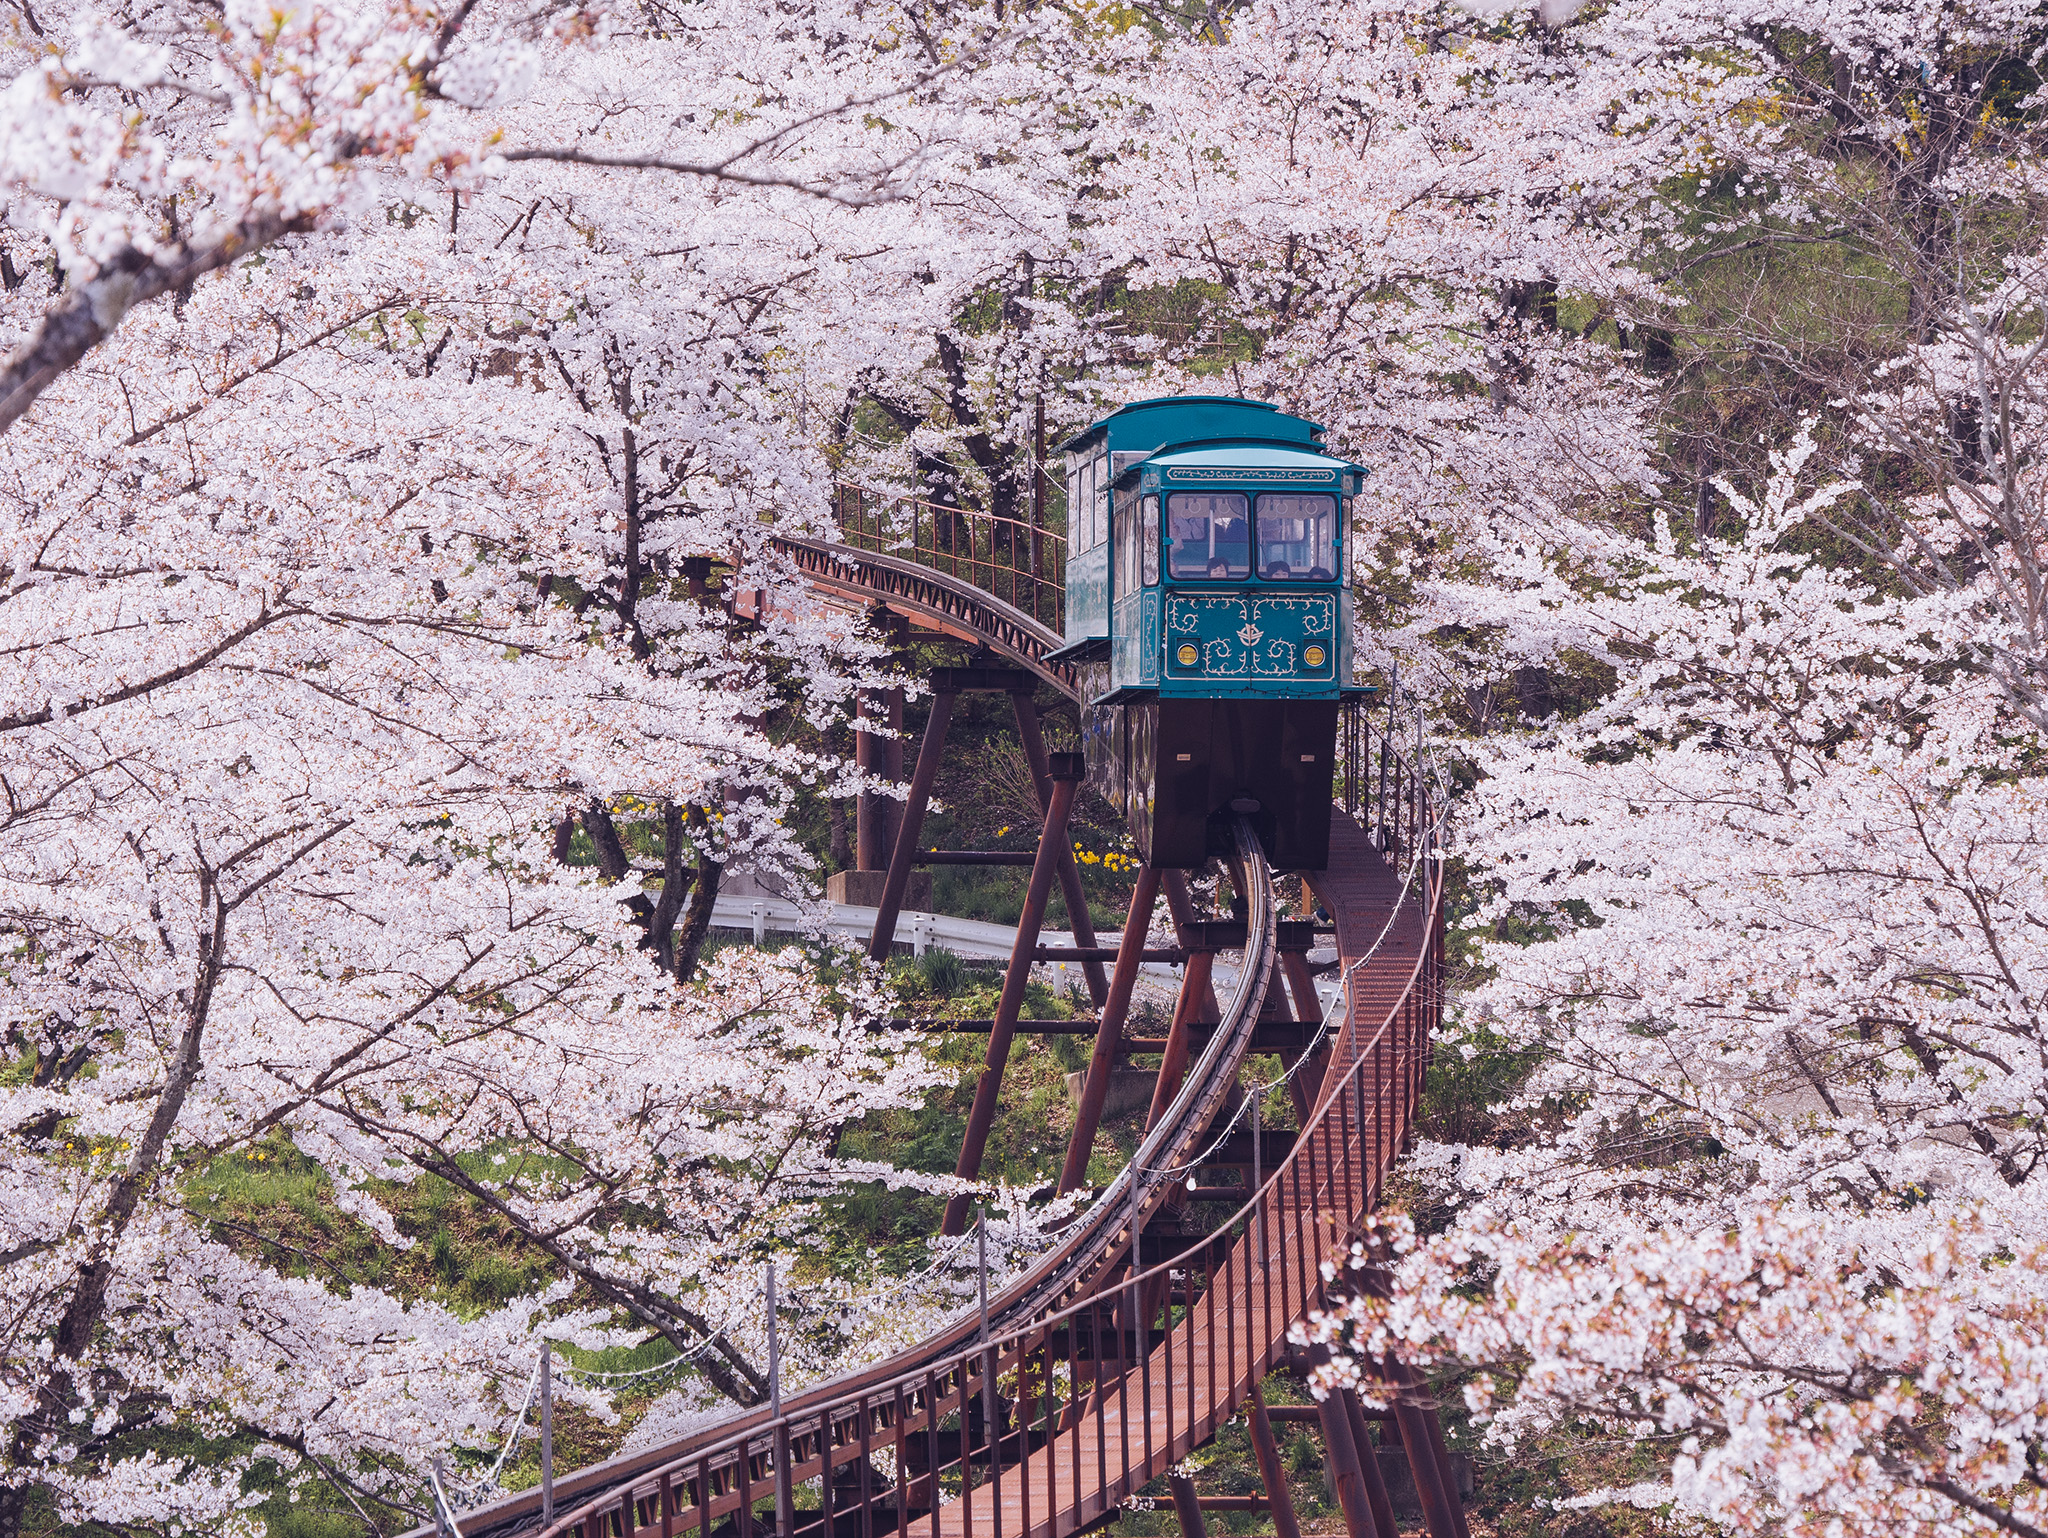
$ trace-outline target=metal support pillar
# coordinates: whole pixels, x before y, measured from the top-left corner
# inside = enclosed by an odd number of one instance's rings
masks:
[[[1049,811],[1051,786],[1046,749],[1036,709],[1028,693],[1012,692],[1011,701],[1020,741],[1031,771],[1041,811]],[[1097,942],[1073,850],[1063,836],[1058,853],[1058,877],[1077,948],[1093,949]],[[1105,1006],[1108,995],[1108,983],[1101,961],[1086,961],[1082,965],[1092,1004],[1099,1010]]]
[[[1147,1133],[1157,1126],[1170,1106],[1188,1066],[1193,1019],[1199,1012],[1199,1001],[1208,993],[1214,953],[1199,950],[1191,954],[1186,964],[1180,993],[1172,1020],[1145,1125]]]
[[[1323,1012],[1305,956],[1299,952],[1289,951],[1279,955],[1289,994],[1293,998],[1294,1018],[1305,1020],[1321,1020]],[[1298,1117],[1304,1126],[1310,1117],[1327,1059],[1327,1044],[1319,1055],[1289,1074],[1289,1086]],[[1285,1053],[1282,1060],[1288,1069],[1293,1070],[1303,1054]]]
[[[1393,1406],[1393,1420],[1406,1450],[1430,1538],[1469,1538],[1453,1475],[1433,1408],[1425,1406],[1411,1383],[1398,1384]]]
[[[893,942],[895,927],[914,861],[914,856],[929,798],[942,755],[954,698],[951,692],[935,693],[915,769],[897,833],[869,948],[871,959],[886,960]]]
[[[1391,1412],[1386,1423],[1399,1437],[1407,1456],[1430,1538],[1471,1538],[1435,1407],[1413,1371],[1397,1359],[1390,1358],[1372,1364],[1390,1392]],[[1363,1285],[1370,1295],[1387,1297],[1389,1284],[1384,1272],[1369,1270],[1363,1274]]]
[[[1291,1081],[1297,1088],[1297,1109],[1299,1116],[1308,1117],[1319,1098],[1323,1082],[1330,1060],[1330,1045],[1327,1040],[1318,1049],[1303,1054],[1303,1060]]]
[[[775,1269],[771,1259],[765,1269],[765,1311],[769,1365],[770,1416],[773,1423],[771,1456],[776,1518],[776,1538],[792,1538],[794,1513],[790,1439],[787,1425],[782,1420],[778,1310]]]
[[[1354,1392],[1348,1389],[1341,1392],[1358,1450],[1368,1499],[1376,1521],[1387,1534],[1398,1532],[1389,1494],[1379,1467],[1376,1447],[1369,1433],[1362,1406]]]
[[[1273,1514],[1277,1538],[1301,1538],[1300,1528],[1271,1421],[1260,1388],[1254,1383],[1246,1406],[1255,1455]]]
[[[983,1204],[977,1203],[975,1212],[978,1274],[977,1289],[979,1340],[982,1349],[979,1365],[982,1387],[981,1403],[992,1479],[1000,1476],[1002,1452],[997,1396],[998,1365],[996,1352],[991,1345],[988,1297],[988,1262],[986,1212]],[[963,1495],[968,1477],[967,1445],[963,1435],[962,1452]]]
[[[1030,564],[1033,581],[1033,601],[1029,609],[1035,619],[1039,617],[1038,584],[1044,580],[1042,531],[1046,529],[1045,487],[1048,476],[1046,465],[1046,417],[1044,393],[1041,386],[1035,402],[1033,473],[1033,515],[1030,536]]]
[[[1164,872],[1163,885],[1178,944],[1186,948],[1190,928],[1196,922],[1193,905],[1185,873],[1177,869]],[[1197,1017],[1203,1023],[1214,1024],[1220,1022],[1220,1009],[1211,989],[1199,1002],[1201,1011]]]
[[[889,848],[886,838],[881,803],[885,798],[873,788],[863,788],[857,793],[855,809],[855,868],[864,871],[884,869]],[[858,700],[854,742],[855,764],[865,777],[884,778],[883,738],[862,728],[861,722],[881,720],[884,711],[877,691],[864,691]]]
[[[1372,1511],[1361,1465],[1361,1451],[1354,1440],[1348,1411],[1338,1395],[1320,1401],[1318,1410],[1331,1472],[1349,1538],[1398,1538],[1397,1530],[1381,1533]]]
[[[855,762],[865,775],[900,783],[903,769],[903,691],[900,686],[862,692],[854,735]],[[855,868],[862,870],[884,870],[900,820],[898,804],[888,795],[873,789],[860,791],[856,801],[855,832]],[[893,736],[861,729],[860,720],[888,726]]]
[[[1112,1071],[1160,882],[1160,872],[1148,865],[1139,869],[1114,969],[1081,1093],[1075,1127],[1064,1162],[1058,1188],[1060,1195],[1077,1188],[1086,1180],[1087,1167],[1109,1088]]]
[[[1169,1474],[1169,1486],[1183,1538],[1207,1538],[1206,1527],[1199,1501],[1191,1479],[1179,1474]]]
[[[1054,850],[1065,846],[1067,822],[1080,776],[1079,755],[1062,755],[1052,781],[1049,816],[1041,839],[1003,988],[991,1027],[990,1040],[956,1167],[956,1176],[972,1180],[978,1175],[1018,1017],[1022,1005],[1055,866]],[[948,1201],[941,1232],[953,1237],[963,1232],[968,1208],[968,1195],[959,1192]],[[890,881],[893,888],[897,872],[892,865]],[[921,755],[918,773],[923,776],[925,765]]]
[[[553,1491],[552,1343],[543,1339],[540,1375],[540,1447],[542,1518],[544,1523],[552,1521],[554,1504]]]
[[[1304,1020],[1320,1020],[1324,1013],[1305,955],[1296,951],[1280,952],[1281,965],[1293,1003],[1293,1018]]]
[[[885,710],[884,721],[892,734],[882,742],[882,768],[884,776],[892,783],[901,783],[904,777],[905,763],[904,715],[905,705],[905,691],[901,685],[894,685],[881,692]],[[892,851],[902,815],[902,804],[888,798],[883,805],[883,848]]]

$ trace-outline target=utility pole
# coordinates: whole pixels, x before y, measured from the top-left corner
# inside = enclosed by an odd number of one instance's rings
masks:
[[[771,1420],[773,1424],[773,1453],[776,1512],[776,1531],[779,1538],[791,1538],[793,1495],[790,1474],[790,1444],[787,1427],[782,1424],[782,1405],[775,1263],[767,1262],[765,1286]]]
[[[542,1518],[544,1523],[551,1522],[553,1514],[553,1478],[551,1358],[552,1354],[551,1342],[543,1339],[541,1347],[540,1378],[539,1383],[540,1411]]]

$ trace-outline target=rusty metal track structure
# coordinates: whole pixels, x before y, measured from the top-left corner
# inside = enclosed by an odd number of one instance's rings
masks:
[[[1186,1077],[1171,1083],[1164,1065],[1150,1127],[1129,1163],[1096,1198],[1053,1253],[915,1348],[784,1399],[779,1414],[758,1406],[674,1443],[558,1478],[551,1522],[531,1490],[466,1515],[463,1538],[1069,1538],[1107,1523],[1152,1482],[1168,1474],[1186,1534],[1200,1532],[1202,1503],[1172,1469],[1240,1412],[1249,1414],[1280,1538],[1300,1538],[1259,1387],[1270,1372],[1313,1365],[1287,1339],[1290,1328],[1328,1300],[1322,1266],[1341,1262],[1410,1132],[1441,1007],[1443,890],[1429,785],[1393,743],[1354,709],[1341,729],[1342,807],[1333,811],[1330,869],[1308,877],[1337,931],[1338,987],[1310,1050],[1287,1052],[1295,1131],[1264,1131],[1238,1080],[1262,1019],[1276,1019],[1283,975],[1297,1014],[1316,996],[1303,957],[1279,954],[1276,884],[1247,822],[1238,821],[1235,872],[1246,920],[1223,944],[1241,952],[1234,979],[1201,1028],[1195,992],[1208,996],[1209,967],[1190,964],[1174,1026]],[[1074,681],[1046,659],[1058,636],[1038,619],[963,579],[901,556],[795,539],[783,544],[811,583],[983,646],[1071,696]],[[1431,1538],[1469,1538],[1435,1415],[1398,1363],[1379,1364],[1394,1409],[1373,1417],[1406,1454]],[[1318,1407],[1349,1538],[1398,1538],[1364,1411],[1344,1393]],[[1220,1189],[1242,1198],[1218,1221],[1192,1221]],[[1244,1171],[1236,1187],[1201,1186],[1196,1171]]]
[[[1072,698],[1077,691],[1072,664],[1047,660],[1063,643],[1058,632],[1016,606],[963,580],[901,556],[821,541],[785,538],[775,541],[812,586],[828,594],[869,606],[880,604],[922,628],[934,630],[995,653]]]

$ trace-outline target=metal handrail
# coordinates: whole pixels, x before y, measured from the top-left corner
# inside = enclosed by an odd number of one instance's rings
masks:
[[[1333,1244],[1325,1222],[1342,1187],[1340,1213],[1347,1231],[1368,1209],[1406,1130],[1426,1069],[1428,1027],[1437,1010],[1440,958],[1432,937],[1442,898],[1441,867],[1428,857],[1424,797],[1418,794],[1410,855],[1423,883],[1422,943],[1406,979],[1369,1040],[1361,1043],[1359,979],[1349,975],[1331,1013],[1344,1012],[1340,1046],[1312,1114],[1286,1158],[1216,1233],[1234,1238],[1220,1275],[1211,1259],[1196,1286],[1197,1253],[1214,1247],[1215,1235],[1181,1256],[1133,1273],[1113,1288],[1056,1308],[888,1379],[819,1393],[773,1422],[752,1424],[651,1469],[577,1508],[546,1529],[544,1537],[584,1529],[587,1538],[609,1538],[637,1533],[638,1486],[651,1480],[661,1531],[672,1538],[678,1517],[693,1517],[706,1534],[715,1516],[736,1515],[742,1538],[752,1538],[751,1500],[772,1487],[773,1470],[756,1474],[754,1465],[786,1445],[805,1455],[784,1477],[807,1478],[858,1462],[863,1502],[872,1505],[876,1422],[893,1435],[898,1532],[907,1534],[906,1504],[917,1494],[934,1514],[917,1520],[938,1530],[935,1484],[954,1468],[963,1501],[985,1488],[1000,1503],[1006,1443],[1018,1442],[1013,1480],[1027,1480],[1031,1452],[1078,1429],[1088,1407],[1105,1408],[1110,1393],[1099,1371],[1084,1404],[1078,1371],[1083,1362],[1099,1368],[1106,1321],[1114,1326],[1120,1370],[1121,1478],[1108,1480],[1103,1415],[1095,1415],[1099,1479],[1091,1502],[1082,1495],[1078,1461],[1072,1465],[1074,1500],[1100,1514],[1104,1502],[1131,1494],[1195,1442],[1197,1424],[1232,1410],[1271,1364],[1286,1329],[1312,1302]],[[1173,1340],[1185,1330],[1191,1350],[1196,1311],[1204,1302],[1215,1334],[1217,1286],[1232,1289],[1240,1269],[1247,1304],[1260,1291],[1264,1330],[1245,1324],[1250,1355],[1246,1379],[1197,1402],[1193,1380],[1186,1383],[1187,1411],[1177,1434],[1173,1426]],[[1034,1443],[1035,1408],[1004,1431],[995,1396],[1007,1362],[1016,1383],[1026,1382],[1035,1359],[1046,1400],[1044,1438]],[[1155,1442],[1151,1407],[1153,1351],[1123,1353],[1128,1320],[1139,1321],[1138,1337],[1149,1344],[1164,1302],[1167,1420],[1164,1438]],[[1130,1463],[1132,1375],[1142,1370],[1147,1408],[1136,1466]],[[926,1471],[912,1475],[905,1464],[906,1435],[926,1437],[931,1455]],[[1301,1298],[1278,1305],[1269,1278],[1277,1252],[1280,1274],[1300,1287]],[[958,1455],[940,1458],[940,1420],[958,1415]],[[1054,1386],[1058,1339],[1066,1343],[1067,1393],[1061,1400]],[[1183,1314],[1174,1318],[1175,1277],[1182,1277]],[[972,1483],[978,1451],[988,1470],[981,1486]],[[1186,1090],[1173,1107],[1182,1117],[1193,1111]],[[983,1414],[982,1442],[972,1440],[975,1409]],[[1127,1203],[1103,1201],[1099,1206],[1120,1218]],[[1091,1355],[1075,1354],[1084,1322]],[[1255,1276],[1247,1244],[1257,1244],[1261,1259]],[[1047,1476],[1057,1476],[1057,1456],[1047,1454]],[[1130,1234],[1119,1233],[1116,1254],[1128,1250]],[[906,1416],[924,1423],[912,1434]]]
[[[548,1533],[563,1533],[582,1522],[587,1528],[599,1513],[627,1538],[636,1530],[635,1492],[649,1480],[657,1481],[655,1497],[665,1535],[673,1535],[677,1493],[686,1493],[693,1475],[698,1489],[718,1497],[717,1474],[751,1469],[757,1446],[771,1458],[774,1445],[791,1440],[800,1447],[808,1434],[823,1445],[831,1441],[831,1429],[852,1417],[865,1425],[890,1397],[918,1402],[915,1384],[934,1391],[940,1379],[979,1379],[974,1365],[990,1349],[1009,1350],[1035,1333],[1052,1330],[1074,1316],[1098,1321],[1106,1298],[1131,1300],[1137,1306],[1134,1288],[1157,1286],[1181,1262],[1173,1261],[1135,1274],[1106,1293],[1075,1299],[1083,1285],[1114,1265],[1129,1249],[1124,1223],[1131,1183],[1141,1181],[1140,1218],[1161,1194],[1159,1153],[1171,1142],[1177,1147],[1206,1124],[1214,1090],[1221,1094],[1234,1079],[1241,1047],[1230,1030],[1218,1029],[1167,1116],[1134,1159],[1138,1172],[1123,1173],[1055,1253],[1004,1289],[991,1323],[995,1332],[988,1344],[967,1346],[965,1321],[893,1360],[917,1359],[915,1368],[886,1377],[889,1362],[820,1385],[789,1402],[781,1418],[766,1418],[764,1411],[741,1412],[717,1440],[665,1458],[659,1450],[582,1470],[580,1478],[597,1482],[598,1491],[550,1526]],[[1404,1127],[1419,1092],[1429,1021],[1434,1015],[1435,968],[1439,965],[1432,936],[1441,901],[1441,872],[1426,861],[1431,836],[1430,798],[1421,779],[1388,731],[1382,731],[1376,775],[1371,740],[1371,722],[1365,704],[1356,700],[1347,703],[1340,729],[1340,765],[1336,789],[1346,809],[1361,813],[1377,848],[1406,851],[1425,868],[1424,945],[1398,998],[1391,1004],[1371,1042],[1351,1049],[1343,1090],[1357,1100],[1363,1092],[1357,1064],[1369,1060],[1379,1065],[1391,1053],[1410,1063],[1410,1082],[1401,1086],[1394,1118]],[[1327,1143],[1327,1119],[1338,1089],[1335,1073],[1325,1075],[1325,1092],[1312,1125],[1305,1127],[1288,1158],[1218,1233],[1270,1217],[1261,1206],[1283,1178],[1294,1179],[1294,1197],[1301,1195],[1299,1178],[1286,1176],[1316,1136]],[[1342,1013],[1345,1042],[1354,1041],[1356,979],[1348,977],[1326,1021],[1326,1030]],[[1376,1188],[1384,1158],[1361,1170],[1350,1184]],[[734,1510],[730,1489],[712,1502],[720,1514]],[[1390,1036],[1398,1017],[1421,1031],[1407,1030],[1397,1042]],[[749,1492],[769,1477],[749,1473],[738,1482]],[[942,581],[990,590],[926,566]],[[1377,1092],[1370,1112],[1377,1133],[1384,1092]],[[1362,1100],[1350,1117],[1362,1129],[1368,1119]],[[1275,1336],[1268,1336],[1258,1355],[1262,1361],[1273,1351]],[[707,1526],[713,1510],[691,1500]],[[1225,1019],[1248,1018],[1258,1012],[1225,1012]],[[833,1461],[828,1447],[817,1460],[821,1469]],[[1271,955],[1259,970],[1261,994]],[[991,1472],[996,1482],[1002,1482],[1001,1458]],[[965,1462],[972,1464],[975,1449],[963,1445]],[[1316,1234],[1315,1254],[1322,1255],[1324,1235]],[[754,1538],[746,1518],[739,1538]],[[685,1475],[685,1491],[674,1488],[676,1475]],[[1198,1085],[1205,1086],[1193,1104],[1188,1101]],[[944,1465],[960,1470],[961,1458]],[[1254,970],[1249,960],[1240,977]],[[1205,1274],[1213,1286],[1214,1268]]]
[[[1064,536],[1029,521],[841,481],[835,486],[835,517],[842,541],[852,547],[902,558],[969,583],[1005,601],[1056,632],[1063,629],[1067,542]]]

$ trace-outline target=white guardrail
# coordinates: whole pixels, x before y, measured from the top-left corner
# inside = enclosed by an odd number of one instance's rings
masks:
[[[823,934],[840,941],[865,941],[872,935],[877,908],[825,902],[811,909],[783,897],[721,895],[714,900],[712,929],[750,934],[757,945],[769,934]],[[929,948],[942,948],[968,960],[1009,960],[1016,938],[1016,926],[906,909],[899,914],[895,934],[896,943],[908,944],[919,957]],[[1070,931],[1042,929],[1039,944],[1069,948],[1075,943]],[[1159,976],[1177,976],[1178,967],[1164,963],[1143,963],[1142,971]],[[1119,944],[1119,932],[1098,933],[1097,945],[1113,948]],[[1043,967],[1079,974],[1078,964],[1051,962]]]
[[[783,897],[721,895],[714,900],[712,929],[749,935],[757,946],[770,934],[802,935],[821,934],[839,942],[863,942],[873,935],[876,908],[826,902],[810,908]],[[1016,940],[1015,926],[905,909],[899,915],[894,938],[921,957],[928,948],[943,948],[966,960],[1008,961]],[[1079,963],[1041,962],[1036,969],[1058,986],[1082,981]],[[1144,962],[1140,972],[1159,978],[1177,979],[1182,969],[1176,963]],[[1040,945],[1071,948],[1075,942],[1069,931],[1042,929]],[[1222,990],[1234,975],[1234,966],[1218,957],[1215,967],[1215,986]],[[1120,943],[1120,931],[1097,931],[1097,945],[1112,949]],[[1334,979],[1317,979],[1318,994],[1334,995]]]

